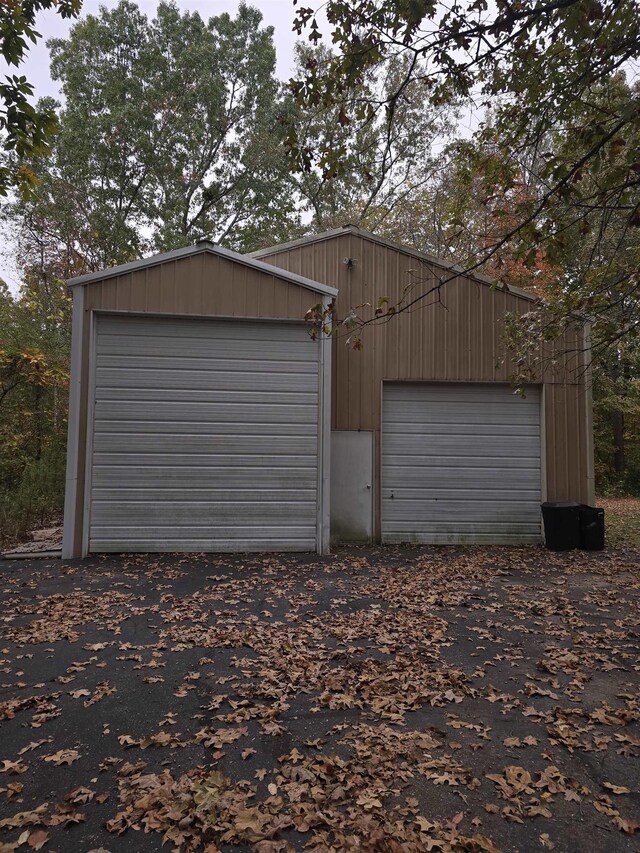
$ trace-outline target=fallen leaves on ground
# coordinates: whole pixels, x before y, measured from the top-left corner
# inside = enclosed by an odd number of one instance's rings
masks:
[[[566,849],[568,826],[581,833],[582,848],[597,833],[616,833],[616,850],[637,838],[635,766],[640,755],[638,633],[638,559],[630,554],[556,555],[537,548],[401,549],[348,550],[327,558],[186,556],[109,558],[78,567],[40,564],[4,578],[7,596],[0,661],[4,678],[0,717],[6,730],[0,829],[12,836],[5,849],[78,846],[88,811],[97,809],[110,835],[144,831],[140,850],[167,843],[177,850],[214,852],[226,844],[263,853],[350,851],[393,853],[497,851],[505,844],[523,850]]]

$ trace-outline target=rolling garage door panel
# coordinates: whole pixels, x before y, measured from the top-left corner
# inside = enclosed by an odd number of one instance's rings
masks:
[[[384,542],[453,543],[532,543],[540,541],[541,461],[540,423],[540,394],[537,388],[529,389],[525,398],[515,395],[508,385],[457,385],[418,383],[385,383],[383,393],[382,452],[382,537]]]
[[[101,316],[97,318],[89,551],[201,551],[316,550],[317,532],[318,426],[318,346],[311,342],[305,328],[296,324]]]

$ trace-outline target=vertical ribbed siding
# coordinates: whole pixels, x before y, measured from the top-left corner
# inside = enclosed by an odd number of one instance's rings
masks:
[[[317,294],[279,278],[214,255],[202,253],[196,255],[137,270],[87,287],[86,311],[99,310],[169,314],[184,316],[217,316],[265,318],[302,319],[309,306],[318,300]]]
[[[391,304],[398,303],[407,284],[409,289],[405,298],[409,301],[424,288],[433,288],[441,279],[448,279],[441,289],[441,300],[435,293],[425,302],[387,322],[366,327],[362,332],[363,351],[355,351],[344,344],[348,333],[341,331],[336,342],[336,428],[370,428],[372,412],[371,389],[380,379],[410,379],[462,381],[508,381],[513,366],[505,357],[503,334],[506,312],[525,313],[532,303],[513,294],[493,290],[486,285],[440,269],[409,254],[374,243],[354,234],[337,237],[274,253],[260,258],[284,269],[303,274],[339,267],[327,283],[339,288],[342,295],[338,302],[338,317],[342,318],[350,306],[370,305],[359,310],[371,316],[379,297],[388,296]],[[350,270],[340,260],[348,256],[355,261]],[[359,389],[363,382],[368,390],[361,393]]]
[[[343,234],[259,256],[265,261],[300,274],[314,270],[316,278],[339,289],[338,316],[343,318],[349,307],[368,302],[372,313],[379,297],[388,295],[392,305],[399,300],[406,285],[413,282],[413,295],[447,278],[440,303],[435,295],[426,300],[426,304],[385,323],[366,328],[362,333],[363,351],[354,351],[345,345],[344,333],[334,342],[332,428],[373,430],[377,466],[374,498],[376,536],[380,536],[380,429],[382,380],[411,380],[465,382],[508,382],[515,365],[507,356],[503,335],[506,313],[525,314],[533,307],[527,299],[433,265],[419,257],[345,230]],[[547,499],[573,499],[586,502],[589,498],[588,461],[588,420],[585,408],[585,372],[581,367],[580,327],[578,323],[557,344],[542,351],[543,373],[536,378],[546,386],[544,407]],[[350,256],[355,263],[350,271],[342,261]],[[571,349],[569,355],[557,355]]]

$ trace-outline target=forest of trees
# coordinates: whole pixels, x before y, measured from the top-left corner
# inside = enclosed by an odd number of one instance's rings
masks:
[[[509,4],[498,1],[492,27],[470,26],[487,4],[468,3],[467,17],[438,19],[423,3],[417,23],[401,3],[381,4],[396,13],[381,20],[371,0],[327,4],[333,38],[323,38],[310,10],[298,10],[294,81],[277,80],[273,29],[264,26],[259,10],[241,3],[235,16],[224,14],[207,20],[162,1],[151,20],[130,0],[75,20],[67,38],[49,41],[52,78],[60,84],[63,100],[31,103],[25,82],[0,91],[5,107],[0,123],[5,142],[0,167],[2,229],[11,235],[23,287],[16,293],[0,282],[0,531],[9,538],[54,517],[63,500],[71,305],[64,279],[150,254],[185,246],[205,236],[242,252],[350,222],[446,259],[534,292],[541,299],[522,324],[513,323],[511,345],[525,349],[536,337],[557,335],[570,312],[581,311],[592,317],[597,480],[600,492],[640,494],[640,91],[629,64],[639,51],[637,3],[582,0],[545,6],[534,20],[510,19]],[[559,50],[557,36],[575,31],[593,54],[572,64],[571,52]],[[475,42],[502,46],[464,62]],[[61,10],[77,15],[81,4],[69,2]],[[3,34],[2,54],[17,50]],[[474,115],[475,132],[461,133]],[[424,28],[424,19],[439,24],[433,31]]]

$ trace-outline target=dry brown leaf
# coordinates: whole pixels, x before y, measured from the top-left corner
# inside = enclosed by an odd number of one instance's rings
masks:
[[[0,769],[0,773],[22,774],[28,770],[28,766],[24,762],[18,761],[4,760]]]
[[[640,823],[636,821],[625,819],[616,814],[613,819],[614,824],[623,832],[630,834],[634,833],[640,829]]]
[[[27,842],[30,847],[35,850],[39,850],[46,844],[49,839],[49,834],[43,830],[39,830],[30,834]]]
[[[420,815],[416,817],[416,822],[419,827],[421,832],[430,832],[435,828],[435,824]]]
[[[630,789],[624,786],[617,785],[609,782],[603,782],[601,787],[605,788],[613,793],[618,795],[631,793]]]
[[[80,754],[77,750],[71,749],[62,749],[55,753],[44,757],[44,761],[52,763],[58,766],[65,764],[70,765],[80,758]]]
[[[26,746],[19,750],[18,754],[22,755],[27,752],[36,749],[43,744],[51,742],[51,738],[47,738],[39,741],[32,741]]]
[[[12,816],[0,820],[0,828],[20,828],[44,823],[48,807],[48,803],[43,803],[35,809],[27,812],[20,812]]]
[[[64,796],[65,802],[85,804],[95,798],[95,792],[92,790],[83,786],[80,786]]]

